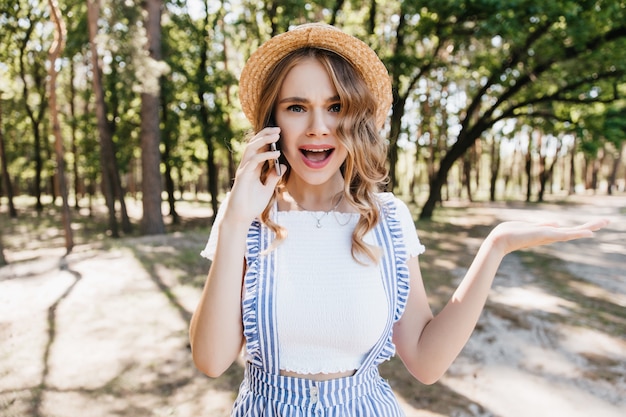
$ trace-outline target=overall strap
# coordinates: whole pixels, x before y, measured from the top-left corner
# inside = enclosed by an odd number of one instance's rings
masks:
[[[242,317],[245,340],[246,360],[256,366],[269,373],[277,373],[279,368],[278,357],[278,341],[276,327],[275,291],[277,250],[267,251],[270,246],[273,233],[259,221],[255,220],[249,228],[246,245],[246,269],[242,299]]]
[[[391,341],[393,326],[398,317],[397,313],[401,296],[404,291],[399,291],[399,284],[402,280],[398,279],[398,267],[400,259],[397,252],[402,252],[402,239],[395,227],[390,220],[395,214],[395,206],[390,194],[380,194],[382,202],[380,209],[381,213],[380,220],[377,226],[372,230],[376,243],[382,251],[380,263],[380,270],[388,302],[388,319],[383,333],[377,343],[370,351],[357,373],[366,372],[369,367],[378,365],[382,360],[389,359],[395,352],[395,347]]]
[[[262,254],[259,259],[259,264],[260,268],[259,272],[257,313],[258,323],[258,332],[260,348],[260,352],[263,365],[263,370],[269,373],[279,374],[278,339],[276,324],[276,305],[275,300],[277,267],[276,269],[277,254],[278,250],[273,250]],[[261,249],[265,252],[270,247],[273,235],[270,229],[261,224],[260,229]]]

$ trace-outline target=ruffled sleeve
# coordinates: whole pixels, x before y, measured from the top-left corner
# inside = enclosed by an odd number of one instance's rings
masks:
[[[410,222],[412,225],[412,218],[407,206],[391,193],[384,193],[380,195],[383,205],[382,212],[385,218],[391,238],[392,252],[395,255],[393,260],[395,273],[396,299],[393,320],[394,323],[399,320],[403,313],[408,299],[410,278],[407,263],[408,257],[406,236],[407,224],[407,214]],[[414,226],[411,235],[417,237]],[[390,333],[388,343],[391,343],[391,335]],[[395,346],[392,346],[395,352]]]
[[[204,249],[200,253],[201,256],[209,260],[213,260],[216,250],[217,243],[219,231],[219,226],[223,218],[227,208],[228,202],[231,192],[227,193],[218,210],[215,220],[211,229],[207,243]]]
[[[401,226],[404,243],[409,257],[417,256],[425,252],[425,246],[421,243],[417,233],[412,215],[407,205],[403,201],[396,197],[393,197],[393,202],[396,207],[396,217]]]
[[[242,298],[242,312],[243,330],[246,341],[246,352],[247,360],[258,366],[262,366],[258,327],[257,309],[259,290],[260,263],[262,236],[262,224],[258,221],[254,221],[249,229],[247,237],[246,263],[247,267],[244,279],[244,286]]]

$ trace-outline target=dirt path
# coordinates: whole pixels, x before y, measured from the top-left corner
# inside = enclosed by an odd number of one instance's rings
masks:
[[[38,251],[36,258],[25,260],[0,269],[0,417],[227,416],[241,378],[241,368],[237,363],[222,377],[211,381],[193,369],[187,344],[187,326],[200,290],[179,277],[181,272],[166,262],[142,262],[144,256],[162,260],[181,248],[201,248],[205,235],[175,235],[130,240],[117,247],[105,248],[100,245],[82,245],[61,263],[62,250]],[[442,381],[428,388],[411,379],[396,358],[381,368],[401,400],[408,417],[443,416],[521,416],[616,417],[626,415],[626,226],[626,197],[587,199],[574,206],[544,205],[540,209],[514,205],[469,208],[459,212],[452,222],[470,232],[448,237],[444,246],[435,230],[421,235],[430,252],[424,259],[424,268],[445,268],[459,281],[469,257],[445,258],[450,249],[474,254],[480,239],[474,232],[498,220],[517,219],[577,222],[590,216],[610,217],[612,224],[594,239],[552,246],[507,257],[502,265],[488,305],[469,344]],[[439,305],[450,288],[438,289],[434,276],[429,278],[435,305]]]

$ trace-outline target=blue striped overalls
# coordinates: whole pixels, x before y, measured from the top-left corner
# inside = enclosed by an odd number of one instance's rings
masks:
[[[378,365],[393,356],[395,348],[392,342],[392,328],[404,310],[409,290],[409,278],[406,263],[407,256],[400,224],[395,215],[395,204],[390,193],[379,194],[381,201],[381,220],[372,232],[378,245],[384,250],[380,266],[390,310],[385,332],[370,352],[362,365],[353,376],[325,381],[320,381],[279,375],[278,342],[275,324],[274,285],[277,250],[265,253],[271,242],[272,232],[259,222],[254,222],[250,227],[247,240],[247,262],[242,309],[247,358],[245,375],[232,411],[232,417],[400,417],[404,416],[389,385],[378,373]]]

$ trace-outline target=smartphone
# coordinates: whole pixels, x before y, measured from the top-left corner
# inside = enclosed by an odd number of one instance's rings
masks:
[[[280,162],[278,158],[276,159],[274,159],[274,164],[275,170],[278,176],[279,176],[282,174]],[[276,142],[274,142],[270,144],[270,147],[271,151],[276,151],[277,149],[277,147]]]

